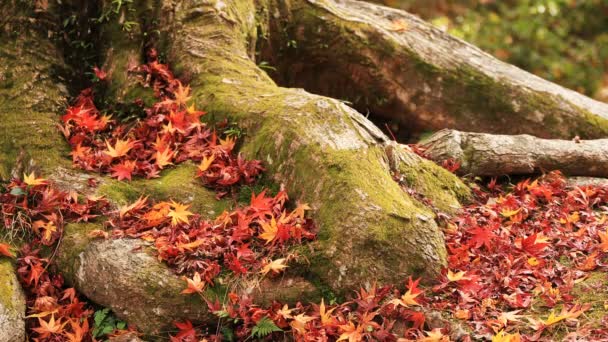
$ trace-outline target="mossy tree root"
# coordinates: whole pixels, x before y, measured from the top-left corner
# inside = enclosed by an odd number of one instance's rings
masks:
[[[277,182],[286,184],[292,197],[308,203],[314,208],[313,215],[320,227],[319,239],[307,256],[311,262],[309,274],[342,294],[370,281],[393,283],[401,281],[405,275],[435,276],[444,264],[446,255],[442,233],[435,221],[433,211],[423,203],[409,196],[391,177],[397,167],[411,176],[411,186],[448,212],[458,205],[458,197],[467,197],[468,190],[454,175],[402,148],[398,153],[403,158],[394,158],[395,149],[388,153],[389,139],[363,116],[339,101],[308,93],[302,90],[278,87],[254,62],[252,48],[258,35],[259,15],[272,8],[255,6],[253,1],[191,2],[186,0],[165,15],[166,51],[172,66],[181,77],[190,81],[197,105],[211,112],[216,120],[227,118],[238,123],[247,133],[241,150],[249,157],[262,159]]]
[[[397,123],[391,128],[397,136],[410,139],[422,132],[450,128],[469,131],[508,134],[531,134],[539,137],[570,139],[577,135],[584,138],[600,138],[608,135],[608,106],[500,61],[477,48],[438,29],[418,18],[403,11],[355,0],[290,0],[274,1],[275,5],[266,11],[260,11],[266,29],[257,44],[260,51],[260,59],[276,69],[269,72],[279,84],[304,88],[315,93],[351,101],[360,112],[370,112],[381,120]]]
[[[460,163],[459,173],[483,176],[495,176],[539,173],[558,170],[570,176],[608,177],[608,139],[582,140],[541,139],[528,135],[497,135],[481,133],[472,133],[446,129],[436,133],[423,143],[427,155],[432,159],[440,163],[445,160],[450,159]]]

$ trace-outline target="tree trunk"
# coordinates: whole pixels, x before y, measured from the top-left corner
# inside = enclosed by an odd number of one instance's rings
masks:
[[[372,114],[395,123],[392,129],[398,136],[409,139],[424,131],[452,128],[466,131],[511,134],[531,134],[539,137],[570,139],[577,135],[584,138],[599,138],[608,135],[608,106],[500,61],[470,44],[448,35],[418,18],[403,11],[355,0],[291,0],[278,2],[277,7],[264,12],[271,30],[262,32],[260,59],[267,62],[278,70],[269,72],[281,85],[302,87],[312,92],[350,101],[360,112]]]
[[[435,211],[452,212],[469,196],[469,189],[453,174],[391,141],[363,115],[339,101],[298,89],[279,87],[256,63],[256,46],[277,64],[280,83],[306,85],[309,89],[340,97],[357,93],[371,98],[374,91],[387,99],[369,108],[379,115],[402,115],[399,120],[410,121],[415,129],[456,126],[469,120],[479,130],[498,131],[502,124],[494,116],[518,115],[522,124],[502,126],[546,136],[599,136],[606,130],[604,106],[507,66],[469,46],[438,31],[403,12],[352,1],[262,1],[242,0],[220,1],[133,1],[134,12],[125,7],[118,17],[100,24],[97,46],[110,83],[106,95],[112,109],[138,98],[151,101],[150,92],[125,71],[143,60],[144,48],[154,43],[169,60],[173,70],[192,87],[195,105],[209,112],[209,121],[232,120],[247,131],[240,150],[249,158],[261,158],[274,181],[286,184],[290,197],[310,204],[320,231],[318,240],[299,250],[311,264],[297,265],[281,283],[266,286],[270,289],[285,286],[284,291],[268,291],[256,297],[289,301],[318,296],[321,287],[343,294],[368,282],[399,283],[406,275],[435,276],[445,263],[446,252],[442,233],[435,219]],[[189,162],[164,171],[159,179],[121,182],[69,168],[68,147],[55,127],[66,104],[66,81],[54,71],[67,69],[60,50],[49,39],[47,31],[35,31],[33,7],[4,6],[8,17],[23,18],[20,34],[10,29],[2,32],[0,63],[0,129],[0,168],[3,179],[34,167],[63,187],[108,196],[116,206],[134,201],[140,194],[192,203],[192,209],[210,216],[221,213],[230,203],[214,200],[214,193],[199,186],[193,179],[195,167]],[[93,301],[113,309],[115,313],[149,333],[156,333],[166,323],[179,319],[210,320],[205,304],[182,297],[183,282],[143,249],[132,250],[141,243],[133,240],[90,241],[86,233],[101,223],[67,226],[57,256],[57,264],[68,280]],[[319,52],[311,61],[322,67],[314,77],[298,70],[308,70],[303,58]],[[297,51],[293,56],[278,48],[290,41],[285,33],[296,39]],[[55,25],[63,19],[55,7],[41,9]],[[571,120],[572,125],[548,126],[528,123]],[[407,23],[403,32],[390,29],[396,18]],[[86,186],[88,177],[95,177],[101,184],[95,190]],[[125,34],[124,22],[137,22],[139,27]],[[458,52],[442,59],[438,53],[452,49]],[[399,174],[410,192],[392,179]],[[296,58],[297,63],[288,70],[287,59]],[[497,68],[492,74],[486,64],[491,62]],[[340,93],[339,85],[347,85],[348,93]],[[331,46],[321,47],[320,40],[330,41]],[[113,4],[102,0],[101,10]],[[461,89],[480,89],[473,95]],[[478,108],[471,100],[486,101]],[[322,82],[336,84],[325,89]]]
[[[451,130],[442,130],[423,142],[423,146],[427,155],[433,160],[440,163],[445,160],[451,159],[461,164],[458,173],[485,176],[497,176],[511,174],[529,174],[560,170],[566,175],[575,176],[608,177],[608,139],[588,140],[554,140],[542,139],[527,135],[497,135],[478,133],[470,133]]]

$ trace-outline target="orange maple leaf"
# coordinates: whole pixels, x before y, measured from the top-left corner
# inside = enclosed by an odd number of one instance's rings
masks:
[[[321,320],[321,322],[323,326],[333,325],[335,322],[335,318],[330,314],[337,308],[333,308],[329,310],[326,310],[326,307],[324,303],[324,299],[322,299],[321,303],[319,306],[319,313]]]
[[[354,322],[348,321],[348,323],[344,325],[340,325],[339,327],[342,333],[337,341],[338,342],[340,341],[359,342],[363,340],[362,331],[363,333],[363,326],[361,325],[355,326]]]
[[[121,219],[128,213],[135,210],[138,210],[144,207],[144,206],[147,202],[148,197],[146,196],[145,198],[142,194],[135,202],[130,205],[124,206],[119,209],[119,216]]]
[[[106,144],[108,151],[104,151],[104,153],[112,157],[112,158],[116,158],[124,156],[135,146],[136,141],[132,141],[130,138],[126,140],[117,139],[114,147],[112,147],[106,139]]]
[[[608,252],[608,233],[604,232],[598,231],[598,236],[599,236],[601,241],[600,246],[601,251],[604,252]]]
[[[0,254],[9,257],[14,258],[15,256],[10,250],[11,246],[5,243],[0,243]]]
[[[193,278],[191,279],[184,276],[184,277],[181,278],[187,281],[187,288],[182,291],[181,293],[183,294],[202,293],[205,286],[205,282],[202,281],[199,272],[195,272]]]
[[[55,225],[52,221],[48,221],[46,222],[42,220],[36,220],[32,225],[32,226],[38,233],[42,235],[43,241],[50,242],[52,237],[52,234],[57,231],[57,227]],[[40,233],[41,229],[44,232]]]
[[[300,314],[293,317],[293,321],[290,322],[290,325],[295,333],[302,335],[306,334],[306,327],[307,323],[315,319],[316,318],[309,316],[304,315],[306,314]]]
[[[31,329],[35,331],[40,335],[37,337],[44,339],[49,337],[53,334],[59,334],[63,332],[63,328],[67,322],[61,323],[61,319],[55,322],[54,313],[48,322],[40,318],[38,318],[39,323],[40,327],[35,328]]]

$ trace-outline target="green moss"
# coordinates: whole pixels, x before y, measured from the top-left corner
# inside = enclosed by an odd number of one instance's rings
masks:
[[[460,203],[465,203],[471,200],[471,193],[469,188],[453,174],[441,167],[430,161],[423,159],[410,166],[404,163],[399,164],[399,172],[405,179],[407,185],[415,189],[418,193],[432,201],[433,205],[442,211],[448,213],[453,212],[460,207]]]
[[[60,166],[70,166],[69,161],[64,157],[68,152],[68,147],[57,127],[60,112],[65,108],[66,90],[61,81],[52,77],[55,69],[60,67],[59,58],[50,42],[24,32],[18,39],[0,44],[0,79],[7,78],[0,90],[0,144],[0,178],[6,179],[15,167],[22,169],[31,165],[31,159],[40,167],[52,170]]]
[[[59,269],[61,269],[65,279],[70,283],[72,279],[75,279],[80,254],[85,250],[90,240],[88,233],[93,230],[99,229],[103,229],[102,225],[98,223],[91,222],[87,223],[70,223],[65,226],[62,239],[55,259]]]
[[[0,305],[10,311],[14,310],[14,296],[16,289],[14,288],[16,280],[15,271],[15,267],[9,259],[4,257],[0,257],[0,277],[3,281],[0,284]]]
[[[607,313],[606,305],[608,302],[608,276],[605,272],[599,271],[589,272],[589,277],[582,282],[575,284],[572,293],[580,304],[592,304],[591,308],[585,314],[585,318],[594,323],[595,326],[600,327],[601,325],[601,320]]]
[[[133,202],[143,195],[149,196],[155,200],[174,200],[191,204],[191,211],[199,213],[207,217],[212,217],[230,209],[232,204],[229,199],[225,199],[217,200],[215,191],[203,187],[199,180],[195,179],[196,171],[196,166],[190,162],[185,162],[174,167],[164,170],[159,178],[147,180],[143,179],[135,179],[130,182],[113,180],[107,179],[98,189],[98,194],[106,196],[114,202],[120,205],[124,205]]]

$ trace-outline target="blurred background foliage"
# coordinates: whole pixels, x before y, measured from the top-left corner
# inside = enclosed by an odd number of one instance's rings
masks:
[[[608,0],[374,0],[386,5],[404,9],[423,18],[448,32],[469,42],[505,61],[552,81],[608,103]]]

